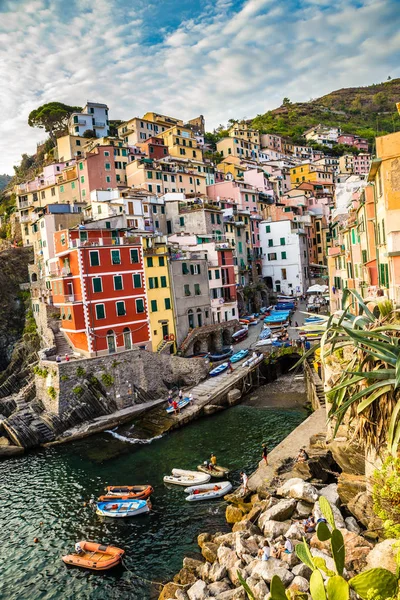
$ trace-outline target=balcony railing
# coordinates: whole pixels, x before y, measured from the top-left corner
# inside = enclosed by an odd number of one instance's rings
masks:
[[[103,128],[105,127],[105,123],[103,122],[95,121],[94,126],[96,128]]]
[[[66,294],[58,296],[57,297],[56,304],[61,303],[77,303],[82,302],[82,295],[80,294]]]
[[[27,215],[22,215],[20,218],[20,222],[22,223],[26,223],[31,222],[31,216]]]
[[[102,237],[86,239],[87,240],[75,239],[70,240],[69,244],[69,248],[87,247],[106,246],[136,245],[140,245],[140,237],[136,237],[132,236],[114,238],[110,236],[102,236]]]

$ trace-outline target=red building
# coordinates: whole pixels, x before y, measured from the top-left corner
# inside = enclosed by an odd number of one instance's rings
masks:
[[[141,238],[128,237],[124,231],[116,229],[96,229],[79,227],[79,229],[62,230],[54,233],[55,254],[58,259],[58,267],[57,276],[52,279],[52,289],[54,306],[60,307],[62,323],[61,329],[76,350],[90,357],[112,353],[130,349],[135,345],[146,347],[151,338],[146,297]]]
[[[106,146],[97,146],[82,159],[77,162],[78,182],[82,201],[89,200],[91,191],[96,189],[101,190],[113,189],[119,186],[126,187],[126,179],[125,170],[128,159],[128,149],[116,147],[112,145]]]
[[[144,141],[137,144],[140,149],[146,154],[148,158],[157,160],[163,158],[168,155],[168,147],[164,143],[163,138],[152,137]]]

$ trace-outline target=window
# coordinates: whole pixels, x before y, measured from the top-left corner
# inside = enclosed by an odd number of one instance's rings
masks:
[[[110,156],[110,155],[109,151],[104,151],[104,156],[106,157]],[[114,155],[116,151],[114,149]]]
[[[215,271],[215,279],[220,279],[220,271],[221,270],[217,269]]]
[[[268,255],[268,260],[270,261],[277,260],[277,254],[275,253],[271,253],[269,254]]]
[[[55,188],[51,188],[51,195],[54,196],[56,195]]]
[[[196,283],[195,285],[194,283],[194,287],[195,295],[201,295],[200,284]]]
[[[287,256],[286,252],[282,252],[281,254],[281,258],[284,259],[288,258],[287,257]]]
[[[167,281],[166,276],[161,276],[161,286],[162,288],[166,288],[167,286]]]
[[[152,179],[153,178],[153,174],[152,171],[147,171],[147,177],[148,179]]]
[[[96,304],[95,307],[96,317],[98,320],[106,318],[105,317],[105,308],[104,304]]]
[[[184,275],[189,274],[189,270],[187,264],[188,263],[183,262],[182,265],[182,274]]]
[[[273,239],[268,239],[268,247],[273,247]]]
[[[211,223],[214,224],[215,224],[215,217],[214,213],[211,213]]]
[[[116,312],[117,316],[125,316],[126,314],[125,302],[123,301],[118,301],[120,302],[116,302]]]
[[[165,258],[163,257],[159,257],[159,264],[160,268],[161,266],[165,266]]]
[[[285,269],[281,269],[282,276],[282,280],[286,280],[287,278],[287,270]]]
[[[157,312],[158,309],[157,304],[157,300],[151,300],[151,312]]]
[[[180,217],[179,219],[179,223],[182,228],[185,224],[185,222],[184,217]]]
[[[362,250],[362,262],[365,263],[367,262],[367,252],[366,250]]]
[[[266,228],[266,233],[270,233],[271,230],[269,225],[267,225]]]
[[[44,199],[45,199],[45,191],[42,191],[41,194],[41,198]]]
[[[219,214],[217,216],[217,224],[221,224],[221,218]]]
[[[153,186],[150,184],[148,184],[148,191],[151,192],[153,191]]]
[[[188,284],[185,284],[184,287],[184,294],[185,296],[189,296],[191,295],[190,288]]]
[[[133,287],[136,288],[141,288],[142,286],[141,275],[139,274],[133,274]]]
[[[93,291],[94,292],[102,292],[102,281],[101,277],[97,277],[92,279]]]
[[[81,161],[79,164],[79,170],[83,170],[83,164]]]
[[[121,264],[120,251],[121,250],[111,250],[111,262],[113,265],[117,265]]]
[[[283,246],[285,245],[285,238],[280,238],[280,245]]]
[[[99,252],[97,251],[90,251],[89,254],[90,262],[90,266],[99,266],[100,264],[99,256]]]
[[[114,290],[122,290],[123,288],[123,280],[122,276],[118,275],[117,275],[113,277],[114,281]]]
[[[105,170],[110,170],[111,168],[111,164],[109,163],[105,163]]]
[[[171,308],[171,303],[170,298],[165,298],[164,300],[165,308],[166,310],[170,310]]]
[[[158,277],[150,277],[149,280],[149,287],[150,289],[154,289],[159,287],[158,284]]]
[[[139,257],[138,250],[136,249],[131,249],[130,252],[131,263],[138,263],[139,261]]]

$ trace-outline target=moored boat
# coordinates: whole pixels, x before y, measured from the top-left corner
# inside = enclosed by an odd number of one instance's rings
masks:
[[[221,497],[229,493],[232,489],[232,485],[228,480],[223,482],[219,482],[216,484],[206,484],[198,486],[192,486],[185,489],[184,491],[189,494],[186,498],[187,501],[194,501],[207,500]]]
[[[244,358],[248,355],[249,351],[248,349],[244,349],[232,355],[231,359],[231,363],[235,363],[238,362]]]
[[[110,499],[107,501],[102,501],[97,503],[97,514],[104,516],[116,518],[120,518],[136,516],[150,511],[150,506],[148,501],[142,500],[132,500]]]
[[[210,370],[209,375],[212,377],[214,377],[220,374],[225,371],[228,367],[228,363],[223,363],[211,371]]]
[[[101,501],[109,501],[113,499],[130,499],[145,500],[154,492],[153,488],[149,485],[138,485],[134,486],[106,486],[106,494],[99,497],[98,500]]]
[[[233,334],[232,333],[232,337],[233,343],[234,343],[238,342],[244,339],[248,336],[248,327],[244,327],[246,328],[243,328]]]
[[[264,355],[260,355],[262,356],[252,357],[246,361],[241,365],[244,367],[251,367],[256,365],[264,360]]]
[[[229,473],[229,469],[218,465],[213,465],[211,469],[209,469],[206,465],[202,464],[204,465],[198,465],[197,468],[200,471],[208,474],[215,478],[221,478],[225,476]]]
[[[188,397],[185,397],[178,401],[178,408],[181,409],[182,409],[188,405],[191,401],[192,400]],[[169,406],[166,410],[167,414],[171,414],[175,411],[174,410],[173,406]]]
[[[223,360],[230,357],[232,355],[233,351],[229,348],[223,348],[221,353],[209,353],[208,356],[212,361],[217,362]]]
[[[172,475],[168,475],[163,478],[163,482],[167,483],[182,486],[198,485],[207,483],[211,477],[209,474],[202,473],[195,471],[186,470],[178,469],[172,469]]]
[[[119,564],[121,561],[125,551],[119,548],[86,541],[81,541],[78,543],[82,551],[79,553],[75,553],[63,556],[62,559],[65,564],[98,571],[107,570]]]

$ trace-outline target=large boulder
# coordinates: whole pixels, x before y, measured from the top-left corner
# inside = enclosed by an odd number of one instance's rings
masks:
[[[301,563],[292,568],[292,572],[295,576],[299,576],[308,580],[310,579],[312,572],[312,571],[308,566],[303,563]]]
[[[236,553],[240,558],[244,554],[256,555],[259,549],[257,540],[252,537],[248,537],[245,533],[238,532],[237,534],[235,548]]]
[[[167,600],[175,597],[175,594],[178,589],[180,589],[178,584],[170,582],[165,585],[164,586],[159,596],[158,600]]]
[[[343,517],[338,507],[334,505],[331,505],[331,507],[335,521],[336,528],[345,528],[345,522]],[[317,520],[321,518],[325,518],[322,512],[318,503],[317,502],[314,506],[313,513],[316,521]]]
[[[361,531],[361,529],[356,520],[354,517],[349,517],[345,518],[345,523],[347,530],[353,533],[359,534]]]
[[[184,567],[193,572],[197,572],[203,565],[204,563],[205,562],[191,557],[184,557],[183,562],[183,567]]]
[[[334,441],[330,442],[328,446],[336,462],[343,471],[354,475],[365,475],[365,453],[363,448],[355,443],[351,443],[346,439],[336,438]]]
[[[276,521],[284,521],[292,516],[295,509],[297,502],[293,499],[289,499],[285,500],[282,500],[264,512],[265,518]]]
[[[265,537],[270,540],[273,540],[281,536],[285,535],[288,530],[290,526],[290,522],[281,522],[270,520],[265,520],[263,528],[263,532]]]
[[[207,589],[207,584],[203,580],[199,579],[187,590],[187,594],[190,600],[204,600],[209,597]]]
[[[227,572],[226,567],[221,565],[218,561],[215,561],[212,565],[209,571],[208,577],[211,582],[215,582],[220,581],[226,577]]]
[[[251,573],[252,577],[258,576],[264,580],[265,582],[270,583],[274,575],[279,576],[286,588],[294,578],[294,576],[287,568],[283,567],[275,567],[271,559],[267,561],[260,561],[256,564]]]
[[[307,518],[311,513],[313,509],[314,505],[313,503],[308,503],[303,501],[299,501],[296,505],[296,514],[300,519]]]
[[[287,481],[277,490],[277,494],[286,498],[294,498],[294,499],[312,503],[316,502],[318,499],[318,493],[315,487],[299,478],[292,478]]]
[[[284,534],[287,539],[294,540],[302,541],[302,539],[304,536],[304,527],[298,522],[294,522],[289,528],[285,534]]]
[[[227,545],[233,545],[235,541],[235,534],[232,532],[228,532],[230,533],[215,535],[215,536],[212,541],[218,545],[224,544]]]
[[[297,565],[301,562],[296,553],[294,552],[290,552],[292,553],[283,553],[281,558],[282,562],[286,563],[286,566],[291,569]]]
[[[332,483],[327,486],[323,487],[319,492],[320,496],[324,497],[328,500],[330,504],[339,507],[340,503],[340,498],[338,492],[338,485],[334,483]]]
[[[201,552],[203,556],[208,562],[212,563],[217,560],[217,554],[218,546],[216,543],[210,542],[205,542],[201,548]]]
[[[251,521],[246,518],[234,524],[232,528],[232,532],[236,532],[245,531],[249,532],[252,535],[257,535],[261,534],[261,530]]]
[[[378,531],[382,526],[382,522],[376,516],[373,510],[373,502],[371,496],[366,492],[361,492],[354,497],[348,504],[347,507],[354,517],[368,529],[371,531]]]
[[[199,578],[194,573],[194,572],[184,567],[174,576],[173,581],[181,585],[187,585],[195,583],[195,581]]]
[[[366,565],[366,559],[370,552],[372,545],[362,537],[351,532],[346,529],[340,529],[343,536],[344,541],[346,562],[345,567],[350,571],[360,571],[364,569]],[[316,534],[314,534],[310,542],[310,546],[313,548],[317,548],[325,552],[330,553],[330,541],[321,542],[318,538]]]
[[[216,596],[216,600],[246,600],[247,596],[246,592],[242,586],[239,587],[233,590],[226,591],[221,593]]]
[[[338,479],[338,485],[337,489],[340,499],[341,503],[347,505],[360,493],[366,491],[366,480],[365,475],[357,475],[346,473],[341,473]]]
[[[239,581],[238,574],[239,572],[241,576],[245,578],[247,576],[247,572],[245,570],[245,566],[242,560],[238,559],[235,564],[231,567],[227,569],[227,576],[234,586],[239,586]]]
[[[309,581],[305,578],[300,576],[296,576],[291,583],[289,587],[290,590],[297,591],[305,593],[309,591]]]
[[[267,585],[263,580],[256,577],[251,576],[247,578],[246,583],[249,587],[255,599],[256,600],[263,600],[269,592],[269,589]]]
[[[185,590],[181,589],[177,589],[175,593],[175,597],[173,597],[177,600],[189,600],[189,598]]]
[[[226,580],[222,580],[209,584],[207,587],[208,592],[211,596],[215,597],[224,592],[231,589],[231,585],[229,581],[230,580],[224,579]]]
[[[197,542],[200,548],[202,548],[203,544],[207,542],[212,541],[212,535],[209,533],[200,533],[197,538]]]
[[[379,567],[387,569],[396,574],[396,555],[399,551],[398,546],[393,545],[398,544],[398,540],[394,539],[388,539],[379,543],[372,549],[367,557],[367,568],[375,568]]]
[[[242,520],[245,514],[241,508],[228,504],[225,515],[227,523],[233,524],[238,522]]]
[[[235,565],[238,560],[238,557],[235,551],[224,545],[218,546],[217,556],[218,562],[228,570]]]

